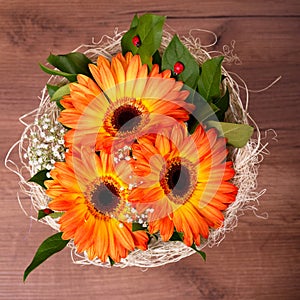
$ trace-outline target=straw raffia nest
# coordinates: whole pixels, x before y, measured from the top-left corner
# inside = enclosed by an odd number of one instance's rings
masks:
[[[226,71],[223,66],[222,73],[227,76],[223,83],[230,90],[230,107],[226,115],[226,121],[231,122],[248,124],[250,121],[256,128],[256,139],[252,138],[243,148],[230,150],[230,158],[233,162],[236,173],[233,182],[238,188],[238,193],[235,201],[224,212],[225,219],[224,224],[221,228],[211,231],[207,240],[202,240],[199,250],[207,246],[212,247],[219,244],[224,238],[225,234],[237,226],[238,218],[246,210],[256,211],[258,199],[266,190],[257,191],[257,183],[258,167],[267,151],[266,144],[262,145],[260,132],[254,121],[250,117],[247,111],[248,101],[248,90],[245,84],[240,85],[232,78],[236,76]],[[46,113],[53,123],[57,119],[59,112],[55,103],[51,102],[45,86],[41,94],[39,108],[23,116],[20,120],[26,127],[19,141],[11,148],[6,160],[6,166],[19,176],[19,184],[22,192],[30,198],[29,209],[25,208],[28,204],[28,199],[19,200],[21,207],[30,218],[36,220],[37,211],[46,207],[49,199],[45,194],[43,188],[34,183],[26,181],[37,172],[37,167],[28,165],[28,160],[23,159],[24,155],[32,145],[32,140],[27,136],[34,131],[39,136],[40,128],[36,122]],[[192,255],[195,251],[181,242],[162,242],[159,238],[156,242],[153,238],[147,251],[136,250],[130,253],[127,258],[121,260],[121,262],[114,265],[118,267],[135,266],[144,268],[160,266],[169,263],[178,261],[183,258]],[[116,30],[113,37],[105,36],[98,42],[94,42],[90,45],[82,45],[73,51],[79,51],[84,53],[94,62],[100,54],[109,58],[121,51],[120,43],[123,33]],[[215,51],[209,51],[209,47],[215,44],[203,46],[200,39],[194,37],[191,33],[186,37],[181,37],[182,41],[200,64],[217,53]],[[71,242],[67,245],[70,247],[73,261],[78,264],[91,264],[104,267],[110,267],[109,262],[104,263],[99,260],[90,261],[86,255],[77,253],[75,245]],[[224,63],[239,63],[238,57],[233,52],[234,43],[230,47],[224,46],[223,51],[218,53],[225,56]],[[164,50],[173,36],[168,32],[164,31],[160,50]],[[59,227],[57,220],[47,216],[42,221],[58,231]],[[47,83],[56,84],[63,81],[60,77],[52,76]],[[240,96],[240,87],[245,91],[246,99],[244,105]],[[18,161],[10,159],[12,152],[18,151]]]

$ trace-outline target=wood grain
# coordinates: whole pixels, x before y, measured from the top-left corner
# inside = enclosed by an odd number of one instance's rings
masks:
[[[2,162],[11,145],[18,139],[23,127],[16,121],[23,113],[31,111],[38,105],[38,95],[48,77],[39,70],[38,62],[44,62],[49,53],[67,53],[83,43],[90,43],[92,36],[97,40],[104,34],[112,35],[116,25],[121,30],[126,30],[134,13],[151,12],[168,16],[168,24],[181,34],[187,34],[190,28],[201,28],[214,31],[220,39],[214,49],[222,51],[222,46],[236,40],[235,50],[243,64],[225,67],[239,74],[251,89],[262,89],[280,75],[281,80],[269,90],[261,93],[251,93],[249,111],[263,131],[271,128],[276,129],[278,142],[272,141],[272,133],[266,139],[270,153],[263,162],[259,171],[258,190],[267,189],[266,193],[261,197],[258,214],[268,213],[268,219],[258,218],[251,213],[247,213],[239,219],[239,225],[219,246],[206,250],[208,258],[206,264],[196,255],[166,266],[145,271],[137,268],[113,269],[109,270],[92,267],[82,267],[71,263],[69,251],[64,251],[48,260],[29,277],[26,284],[22,284],[22,274],[38,246],[52,231],[46,226],[29,220],[20,210],[16,197],[18,189],[17,178],[1,164],[0,241],[0,299],[29,300],[60,298],[65,299],[192,299],[296,299],[300,297],[299,280],[299,210],[299,149],[300,145],[299,132],[299,57],[300,1],[265,0],[245,1],[149,1],[135,0],[126,2],[114,1],[56,1],[0,1],[0,88],[1,134],[0,145]],[[208,35],[202,35],[203,42],[210,42],[212,37]]]

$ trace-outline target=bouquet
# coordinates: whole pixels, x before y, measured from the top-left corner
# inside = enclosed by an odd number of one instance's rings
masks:
[[[43,91],[39,108],[20,119],[27,126],[18,144],[22,168],[7,157],[6,164],[13,163],[23,191],[30,196],[31,204],[38,213],[33,218],[45,222],[57,231],[40,245],[32,261],[24,273],[24,278],[47,258],[68,246],[71,250],[73,262],[81,264],[92,264],[104,267],[119,266],[154,267],[179,260],[194,253],[198,253],[205,259],[204,247],[217,245],[224,237],[225,233],[236,226],[238,213],[250,206],[261,195],[254,191],[260,154],[260,141],[252,138],[254,128],[248,124],[249,116],[240,99],[239,87],[222,65],[235,56],[230,52],[211,55],[197,38],[173,35],[163,29],[165,17],[149,14],[134,17],[128,31],[115,34],[89,46],[82,46],[69,54],[59,55],[50,54],[47,65],[40,65],[42,69],[51,76]],[[28,125],[25,118],[34,118]]]

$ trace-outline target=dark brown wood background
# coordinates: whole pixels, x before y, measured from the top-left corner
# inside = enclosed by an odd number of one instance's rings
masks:
[[[31,274],[26,284],[22,284],[22,273],[32,258],[37,246],[53,232],[45,225],[30,221],[20,210],[16,196],[18,190],[17,177],[11,173],[1,163],[0,238],[0,299],[9,299],[129,299],[300,299],[299,270],[299,193],[299,145],[299,119],[300,109],[299,94],[300,4],[299,0],[207,1],[165,1],[155,0],[149,1],[135,0],[129,1],[105,0],[65,1],[21,0],[7,1],[1,0],[0,5],[0,64],[1,158],[2,162],[10,146],[19,138],[23,128],[17,121],[19,116],[34,109],[39,103],[37,98],[48,77],[38,68],[38,62],[44,62],[50,51],[58,54],[69,52],[82,43],[90,43],[93,36],[97,40],[104,34],[112,35],[116,25],[121,30],[127,29],[134,13],[152,12],[169,16],[167,23],[181,34],[187,34],[190,28],[201,28],[214,31],[220,39],[215,48],[221,50],[223,45],[236,40],[236,52],[242,61],[242,65],[227,66],[245,80],[251,89],[262,89],[281,74],[282,79],[270,89],[261,93],[251,94],[249,111],[262,130],[273,128],[278,133],[278,143],[269,138],[270,155],[265,158],[259,171],[258,190],[266,188],[267,192],[261,197],[258,214],[268,213],[268,219],[261,219],[249,212],[240,218],[238,227],[217,247],[207,250],[207,263],[194,255],[179,262],[143,272],[139,268],[104,269],[74,265],[67,250],[51,258]]]

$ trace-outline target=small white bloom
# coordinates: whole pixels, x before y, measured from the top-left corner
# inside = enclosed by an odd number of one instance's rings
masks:
[[[52,165],[51,164],[47,164],[46,167],[47,170],[51,170],[52,169]]]
[[[58,151],[54,151],[53,154],[53,155],[55,158],[59,158],[60,156],[59,152]]]

